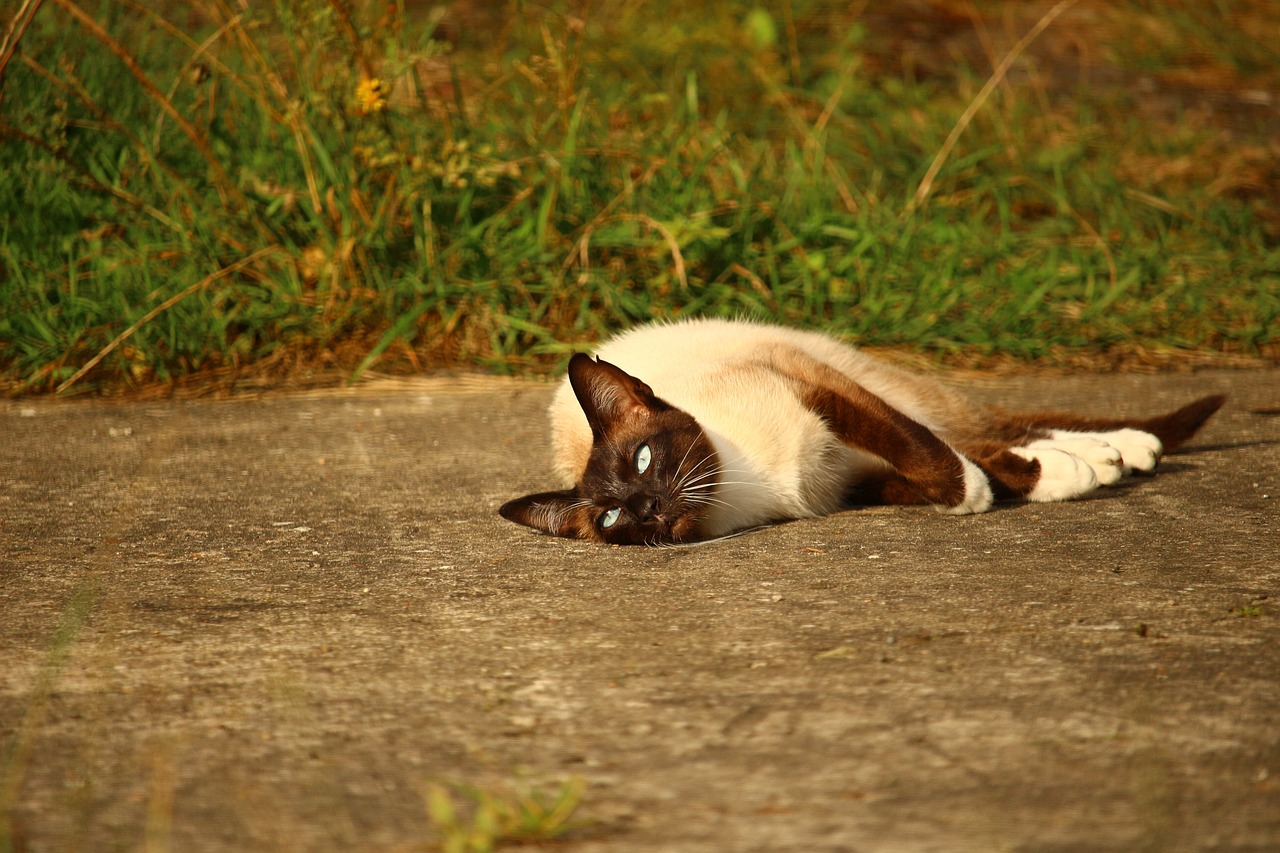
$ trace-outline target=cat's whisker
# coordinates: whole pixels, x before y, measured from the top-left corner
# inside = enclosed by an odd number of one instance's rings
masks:
[[[712,480],[718,477],[723,472],[718,469],[713,469],[696,476],[692,476],[692,472],[680,481],[680,486],[697,484],[708,480]]]
[[[695,496],[704,495],[710,496],[714,494],[723,487],[737,485],[754,486],[759,485],[750,481],[716,481],[718,482],[703,485],[693,486],[688,486],[680,490],[679,495]]]
[[[714,485],[718,487],[734,485],[761,486],[758,482],[750,480],[727,480],[723,481],[717,481]]]
[[[752,476],[753,472],[747,469],[737,468],[732,468],[722,465],[719,465],[699,475],[696,479],[702,479],[711,476],[717,476],[725,474],[744,476]]]
[[[712,487],[734,484],[745,484],[753,482],[749,480],[726,480],[720,479],[722,475],[729,474],[743,476],[750,476],[750,472],[738,469],[729,469],[721,466],[703,473],[696,477],[688,477],[678,483],[678,488],[684,488],[698,486],[709,480],[714,480],[706,485]]]
[[[696,443],[697,442],[690,442],[675,470],[678,474],[686,462]],[[694,466],[689,473],[696,469],[698,465]],[[711,456],[704,457],[704,460],[712,457]],[[703,463],[700,462],[699,465]]]
[[[699,507],[710,505],[715,505],[724,507],[731,510],[734,506],[728,502],[721,499],[707,496],[702,498],[692,499],[688,502]]]
[[[681,479],[682,483],[694,476],[703,465],[709,462],[713,463],[712,467],[698,477],[699,480],[708,476],[714,476],[721,470],[719,464],[713,464],[717,462],[714,452],[705,456],[689,469]],[[686,450],[685,459],[687,459],[688,452],[693,449],[691,444],[690,449]],[[677,467],[677,473],[683,465],[683,459],[681,465]]]
[[[768,525],[759,525],[710,538],[689,541],[668,543],[661,547],[680,549],[695,548],[713,544],[736,538],[760,530],[765,529]]]
[[[680,493],[679,498],[687,502],[700,505],[710,503],[716,503],[724,505],[728,505],[728,503],[717,495],[714,491],[707,489],[700,490],[688,490]]]
[[[718,484],[715,482],[706,482],[702,483],[694,483],[681,485],[675,492],[678,495],[690,495],[709,494],[713,493]]]

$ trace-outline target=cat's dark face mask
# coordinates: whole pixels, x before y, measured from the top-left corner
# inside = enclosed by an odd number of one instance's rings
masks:
[[[507,503],[499,511],[504,518],[556,535],[615,544],[663,545],[698,540],[700,524],[713,500],[719,466],[714,448],[692,416],[660,400],[645,383],[609,363],[578,354],[569,363],[569,379],[593,434],[593,446],[583,477],[573,489],[529,495]]]

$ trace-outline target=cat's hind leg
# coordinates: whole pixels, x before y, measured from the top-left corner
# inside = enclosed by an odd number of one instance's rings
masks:
[[[867,502],[902,504],[930,503],[947,514],[981,513],[989,510],[995,497],[986,471],[924,426],[912,420],[869,392],[834,372],[829,378],[836,388],[807,381],[800,386],[799,393],[805,405],[824,419],[831,430],[845,444],[883,459],[892,467],[892,473],[877,478],[869,485],[875,497]],[[867,494],[867,489],[858,489],[859,494]]]
[[[951,507],[939,503],[935,495],[923,488],[918,475],[914,479],[895,470],[857,484],[848,497],[853,504],[897,505],[933,503],[948,513],[984,511],[994,499],[1054,502],[1078,498],[1096,489],[1101,484],[1091,464],[1084,458],[1063,450],[1052,448],[1013,447],[996,443],[967,443],[957,448],[966,469],[979,471],[986,483],[974,490],[966,490],[967,494],[981,494],[982,509],[972,508],[973,498]]]
[[[1114,448],[1121,456],[1121,474],[1132,470],[1152,471],[1164,453],[1176,450],[1192,437],[1225,402],[1225,395],[1212,395],[1198,399],[1172,412],[1148,418],[1098,418],[1058,412],[1031,414],[1016,414],[994,411],[988,428],[993,435],[1012,444],[1035,448],[1051,448],[1078,452],[1098,470],[1094,457],[1099,453],[1086,448],[1098,447],[1098,441]],[[1107,472],[1102,470],[1100,478],[1105,484]],[[1099,458],[1103,465],[1110,464]]]
[[[1134,470],[1149,472],[1154,470],[1164,451],[1163,442],[1154,434],[1133,428],[1124,428],[1119,430],[1097,431],[1051,430],[1049,437],[1029,442],[1027,448],[1052,448],[1064,450],[1087,459],[1093,467],[1103,485],[1109,485]]]
[[[865,484],[850,484],[858,496],[869,494],[873,503],[929,503],[950,514],[985,513],[991,506],[994,496],[986,472],[924,425],[911,418],[834,368],[800,351],[789,348],[779,348],[768,353],[770,367],[794,382],[795,393],[804,406],[822,418],[833,434],[847,446],[883,459],[893,471],[872,478]]]
[[[1015,414],[994,412],[987,440],[960,441],[956,446],[984,469],[991,481],[997,497],[1041,501],[1059,501],[1079,497],[1100,486],[1112,485],[1132,471],[1152,471],[1165,451],[1179,448],[1226,402],[1223,395],[1203,397],[1172,412],[1149,418],[1095,418],[1065,413]]]
[[[1132,440],[1123,441],[1108,433],[1054,433],[1051,437],[1032,441],[1023,448],[1014,448],[1013,452],[1018,454],[1056,451],[1072,455],[1089,466],[1097,481],[1097,485],[1106,486],[1117,482],[1132,468],[1148,471],[1153,469],[1160,454],[1159,441],[1154,436],[1134,430],[1127,430],[1135,434]]]

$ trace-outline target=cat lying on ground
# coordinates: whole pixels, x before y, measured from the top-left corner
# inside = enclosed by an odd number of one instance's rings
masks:
[[[500,507],[502,517],[554,535],[620,544],[674,544],[714,538],[772,522],[828,514],[856,504],[931,504],[951,514],[984,513],[996,499],[1064,501],[1114,483],[1131,470],[1152,471],[1161,455],[1184,444],[1225,401],[1224,395],[1207,396],[1171,413],[1146,419],[1094,418],[1061,413],[1014,414],[980,405],[938,382],[900,370],[824,335],[743,321],[693,320],[640,327],[605,342],[595,356],[575,355],[550,408],[556,470],[566,489],[521,497]]]

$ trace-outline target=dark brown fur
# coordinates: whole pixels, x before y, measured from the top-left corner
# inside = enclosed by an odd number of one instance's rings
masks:
[[[610,364],[578,354],[570,362],[569,377],[593,433],[593,451],[581,479],[573,489],[539,493],[508,502],[499,509],[502,517],[558,535],[613,544],[655,544],[695,540],[698,510],[678,485],[698,475],[696,495],[713,490],[716,482],[708,467],[704,475],[698,470],[716,455],[694,418],[658,399],[647,385]],[[631,468],[638,446],[652,445],[654,463],[642,474]],[[602,504],[622,509],[616,523],[607,528],[601,525]]]

